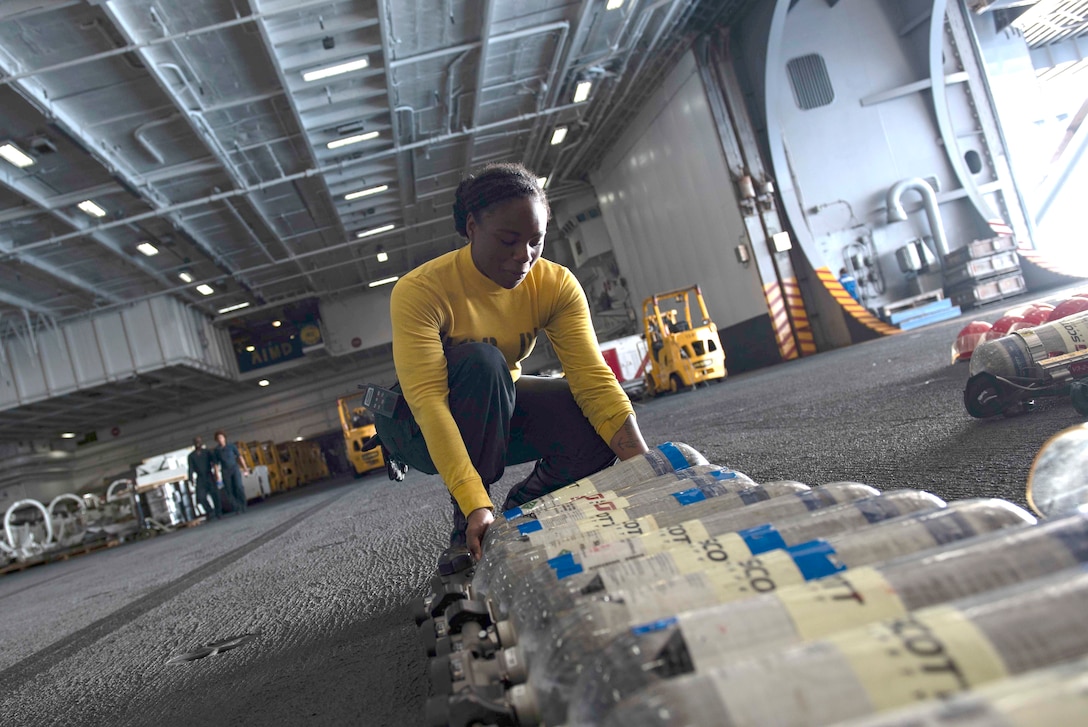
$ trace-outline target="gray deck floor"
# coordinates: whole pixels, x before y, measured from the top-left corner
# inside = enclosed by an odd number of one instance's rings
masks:
[[[241,725],[304,724],[415,725],[428,692],[427,669],[407,607],[430,576],[447,527],[449,501],[439,479],[414,475],[397,485],[380,476],[318,484],[255,505],[243,516],[0,577],[0,723],[11,725]],[[1044,401],[1035,413],[1014,419],[972,420],[961,406],[967,364],[951,366],[949,350],[956,332],[969,319],[994,320],[1011,302],[957,320],[733,378],[722,384],[637,405],[641,426],[651,443],[677,439],[698,447],[713,462],[730,465],[760,480],[792,478],[813,484],[848,478],[882,487],[922,487],[948,499],[997,495],[1020,503],[1032,457],[1047,437],[1081,420],[1066,400]],[[179,665],[166,665],[168,658],[204,643],[245,633],[259,634],[252,642],[227,653]],[[512,468],[492,493],[499,499],[528,467]]]

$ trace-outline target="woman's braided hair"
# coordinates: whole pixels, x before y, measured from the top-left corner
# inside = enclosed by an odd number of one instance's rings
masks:
[[[550,209],[546,195],[534,175],[521,164],[511,163],[493,163],[486,166],[481,170],[465,177],[456,190],[453,211],[455,226],[458,233],[467,238],[467,221],[470,213],[478,222],[482,213],[493,206],[511,199],[532,198],[541,201],[550,218]]]

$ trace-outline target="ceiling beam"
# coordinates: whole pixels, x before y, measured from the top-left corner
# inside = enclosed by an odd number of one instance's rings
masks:
[[[241,196],[321,174],[339,172],[382,159],[393,157],[402,152],[430,146],[439,146],[480,132],[494,130],[531,121],[538,118],[559,114],[578,108],[582,104],[565,104],[513,117],[467,129],[439,135],[408,144],[398,145],[358,157],[341,159],[316,167],[261,182],[242,189],[222,191],[196,199],[171,204],[162,208],[116,220],[96,224],[93,229],[99,231],[132,224],[149,219],[159,218],[173,212],[205,206],[213,202]],[[57,235],[20,246],[20,250],[32,250],[88,235],[87,230]],[[9,257],[0,252],[0,260]]]
[[[0,303],[23,310],[50,317],[56,317],[56,311],[45,306],[21,298],[3,290],[0,290]]]
[[[87,125],[54,103],[45,87],[24,79],[15,82],[14,89],[36,110],[55,124],[87,153],[124,182],[130,189],[143,191],[142,200],[158,212],[170,208],[168,201],[120,155],[90,139],[84,130]],[[245,279],[235,275],[233,266],[219,251],[188,229],[183,218],[168,211],[164,215],[193,242],[195,246],[223,272],[237,281],[244,288],[259,298],[260,296]],[[100,234],[105,226],[97,225],[86,229],[84,235],[118,252],[115,246],[108,243]],[[15,74],[7,58],[0,56],[0,70],[9,77]],[[157,272],[145,266],[144,270],[161,279]],[[134,220],[130,218],[124,221],[129,224]]]

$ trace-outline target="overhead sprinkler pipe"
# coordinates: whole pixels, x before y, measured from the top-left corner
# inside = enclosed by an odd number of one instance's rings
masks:
[[[918,177],[901,180],[891,187],[887,194],[888,222],[906,221],[908,217],[902,203],[902,197],[909,190],[915,190],[919,192],[922,198],[927,218],[936,247],[940,264],[943,270],[945,256],[949,253],[948,244],[935,192],[933,188],[926,180]]]

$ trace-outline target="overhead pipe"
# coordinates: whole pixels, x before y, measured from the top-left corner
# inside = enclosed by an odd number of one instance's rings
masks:
[[[395,69],[403,66],[436,59],[463,52],[474,50],[480,47],[483,41],[476,41],[468,43],[452,46],[394,60],[388,62],[388,68]],[[501,43],[554,31],[569,27],[569,21],[557,21],[525,28],[494,36],[489,39],[488,43]]]
[[[472,111],[469,120],[469,125],[475,125],[478,121],[484,93],[487,65],[490,54],[490,33],[495,0],[484,0],[484,6],[481,14],[480,47],[477,64],[476,80],[474,90]],[[472,165],[476,136],[469,136],[466,141],[463,168],[467,171]]]
[[[939,262],[943,270],[945,257],[950,253],[936,195],[932,187],[926,180],[919,177],[914,177],[901,180],[894,185],[888,190],[886,202],[888,211],[888,222],[908,221],[908,216],[902,204],[902,197],[907,190],[915,190],[920,193],[933,238],[938,251]]]
[[[167,117],[148,122],[139,126],[134,130],[133,135],[136,140],[160,166],[165,164],[165,160],[162,154],[158,150],[146,137],[148,130],[160,126],[168,124],[179,118],[181,113],[175,112]]]

